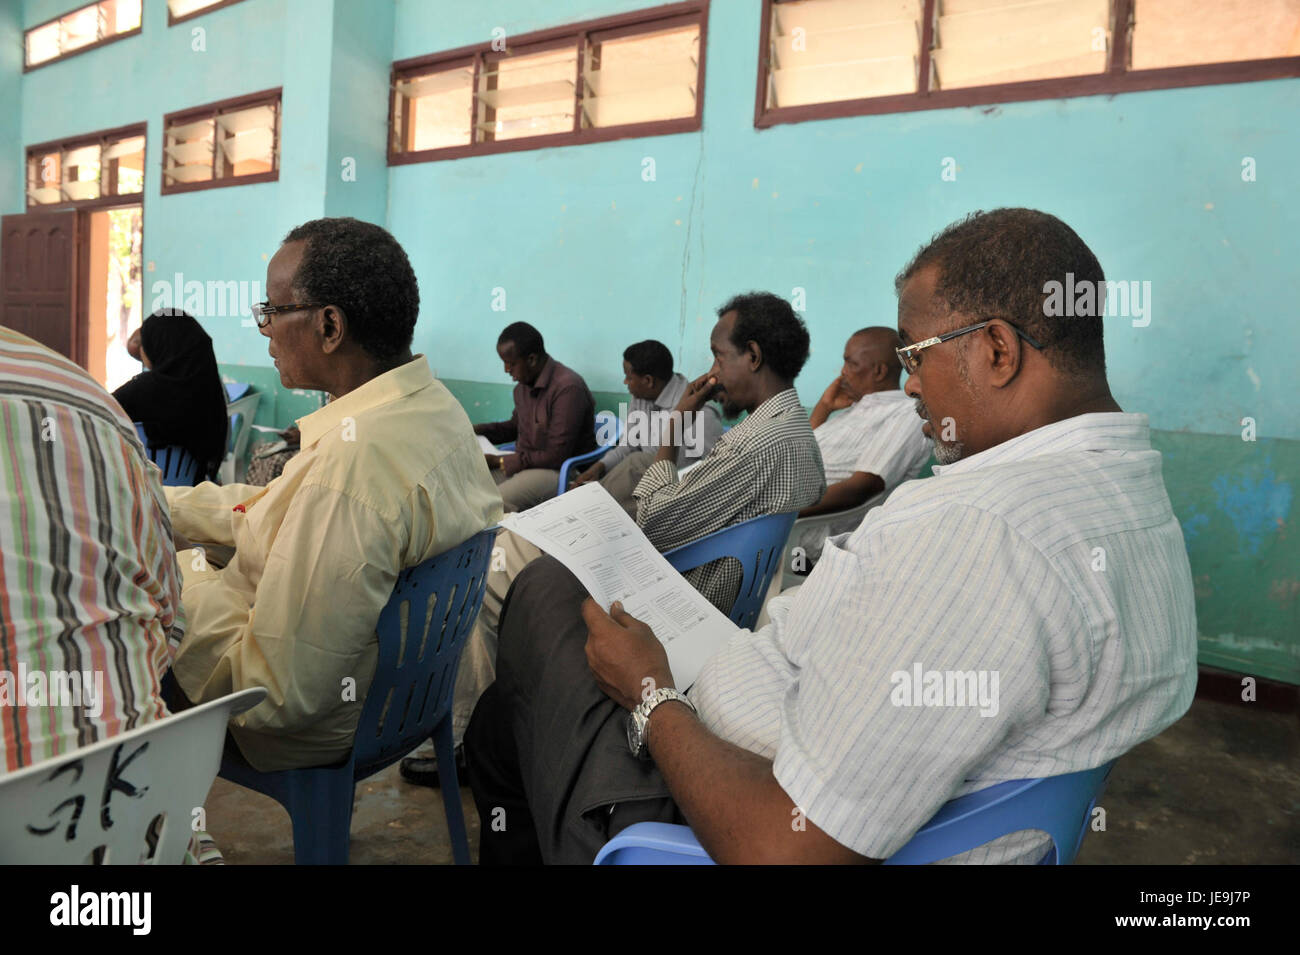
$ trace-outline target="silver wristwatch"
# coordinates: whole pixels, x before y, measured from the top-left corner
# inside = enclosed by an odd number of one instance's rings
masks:
[[[629,748],[634,756],[643,759],[649,758],[648,737],[648,723],[649,717],[654,708],[665,701],[674,700],[682,702],[696,713],[696,709],[686,695],[673,688],[662,688],[657,690],[629,713],[627,720],[627,735]]]

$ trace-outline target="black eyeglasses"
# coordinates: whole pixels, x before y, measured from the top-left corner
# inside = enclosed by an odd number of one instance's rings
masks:
[[[927,348],[986,327],[992,320],[987,320],[980,323],[962,328],[906,346],[896,349],[896,353],[905,370],[910,374],[914,374],[920,364],[920,352]],[[1001,320],[1031,346],[1040,351],[1043,347],[1031,337],[1009,322]]]
[[[274,306],[265,301],[251,306],[251,310],[258,328],[264,328],[270,323],[272,314],[292,312],[324,307],[324,305],[311,303],[298,303]]]

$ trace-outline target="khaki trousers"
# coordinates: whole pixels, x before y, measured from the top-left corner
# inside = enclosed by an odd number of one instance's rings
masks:
[[[524,469],[507,478],[500,470],[492,472],[503,500],[504,510],[508,512],[523,511],[555,496],[559,477],[559,471],[546,469]]]
[[[532,561],[543,554],[541,550],[523,538],[504,528],[498,531],[486,582],[482,608],[461,655],[453,699],[453,734],[456,745],[461,743],[475,705],[482,694],[495,679],[498,629],[502,604],[515,577]]]

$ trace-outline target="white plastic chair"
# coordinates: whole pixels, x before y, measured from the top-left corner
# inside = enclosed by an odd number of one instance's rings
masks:
[[[0,864],[181,864],[193,831],[194,810],[202,806],[218,772],[229,718],[255,706],[267,695],[264,688],[249,688],[0,777]],[[151,851],[146,837],[155,818],[163,817],[156,845]]]
[[[883,503],[889,493],[883,490],[856,507],[809,517],[800,518],[795,521],[788,538],[783,559],[778,592],[802,583],[815,560],[820,556],[821,546],[835,528],[835,533],[855,529],[861,523],[867,512]],[[802,557],[804,574],[796,573],[796,561]],[[803,554],[796,555],[795,548],[803,548]]]

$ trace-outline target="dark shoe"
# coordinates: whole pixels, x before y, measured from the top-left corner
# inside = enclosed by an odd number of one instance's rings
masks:
[[[402,778],[411,783],[436,788],[440,787],[440,781],[436,757],[419,758],[407,757],[400,761],[399,771]],[[463,781],[466,768],[463,745],[455,747],[455,760],[458,779]]]

